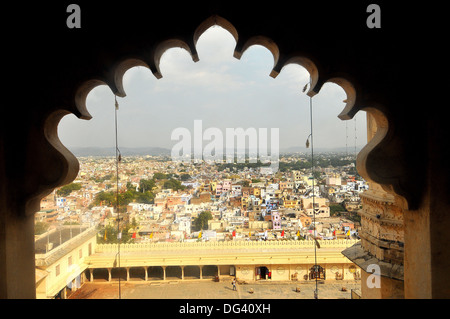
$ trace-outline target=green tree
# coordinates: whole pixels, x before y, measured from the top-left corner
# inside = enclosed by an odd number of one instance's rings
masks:
[[[163,173],[158,172],[154,173],[153,178],[154,179],[159,180],[166,179],[167,177],[167,175]]]
[[[208,220],[210,220],[213,218],[211,212],[209,211],[202,211],[194,221],[194,226],[195,230],[199,231],[200,230],[207,229],[208,227]]]
[[[181,174],[180,179],[182,181],[186,181],[190,179],[192,177],[188,174]]]
[[[103,192],[98,193],[94,200],[94,204],[99,206],[102,202],[104,205],[111,206],[116,206],[117,202],[116,197],[116,192],[107,192],[101,191]],[[136,193],[135,191],[128,190],[128,191],[121,193],[118,194],[118,198],[119,206],[123,208],[124,207],[125,207],[131,202],[135,199]]]
[[[135,189],[135,188],[132,184],[132,183],[128,181],[126,185],[127,190],[134,191]]]
[[[334,216],[338,214],[340,212],[346,212],[346,211],[345,207],[341,204],[331,204],[329,205],[330,209],[330,216]]]
[[[175,179],[172,178],[164,182],[163,187],[165,189],[171,189],[175,191],[180,190],[184,190],[186,187],[183,185],[181,185],[181,182]]]
[[[115,203],[115,193],[111,192],[107,192],[101,191],[96,196],[94,200],[94,204],[96,205],[100,205],[102,202],[108,206],[113,206],[113,203]]]
[[[66,185],[59,189],[57,192],[58,195],[64,197],[70,195],[72,191],[81,189],[82,185],[78,183],[72,183],[67,185]]]
[[[143,193],[147,191],[152,191],[155,186],[156,186],[155,181],[154,179],[149,180],[147,179],[141,179],[140,182],[139,188],[139,192]]]
[[[135,198],[136,202],[141,203],[149,204],[153,204],[155,196],[153,192],[148,191],[143,193],[138,193]]]

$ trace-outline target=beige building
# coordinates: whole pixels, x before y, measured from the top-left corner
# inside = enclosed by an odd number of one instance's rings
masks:
[[[349,259],[342,254],[343,250],[355,244],[356,240],[319,241],[316,259],[314,254],[314,241],[289,240],[249,241],[241,240],[198,242],[170,242],[127,244],[120,244],[120,254],[118,254],[118,244],[96,244],[97,232],[95,228],[82,229],[78,226],[68,226],[45,233],[36,239],[36,294],[38,299],[66,298],[74,291],[80,288],[86,280],[107,282],[122,279],[126,281],[134,280],[153,281],[203,279],[236,277],[238,281],[245,282],[262,280],[281,281],[304,281],[315,280],[317,274],[319,280],[360,280],[360,271]],[[320,270],[318,274],[313,267],[316,260]]]
[[[313,205],[313,198],[311,197],[309,198],[302,198],[302,207],[308,216],[312,217],[314,215],[313,211],[314,212],[316,213],[315,217],[320,218],[326,217],[330,217],[330,212],[328,200],[325,198],[318,197],[314,197],[314,208]]]
[[[96,253],[86,258],[89,267],[87,276],[90,281],[114,281],[120,277],[124,280],[154,280],[161,281],[170,280],[205,279],[235,276],[238,281],[252,281],[263,280],[284,281],[297,280],[302,281],[315,280],[315,272],[313,268],[315,264],[314,241],[246,241],[229,241],[191,242],[130,244],[121,245],[120,251],[123,255],[120,261],[121,271],[117,267],[117,245],[96,245]],[[360,269],[340,252],[345,249],[355,244],[355,240],[326,240],[318,242],[320,246],[317,250],[317,263],[320,269],[319,280],[360,280]]]
[[[87,269],[88,265],[85,261],[87,257],[95,252],[97,231],[95,228],[82,229],[78,226],[68,226],[63,228],[50,231],[40,236],[35,242],[36,284],[36,299],[66,298],[67,294],[79,288],[85,279],[84,272]]]

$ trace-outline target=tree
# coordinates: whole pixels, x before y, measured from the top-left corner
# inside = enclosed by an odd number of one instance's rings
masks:
[[[239,183],[243,186],[241,187],[249,187],[250,183],[248,180],[244,180]]]
[[[135,188],[132,184],[132,183],[128,181],[126,185],[127,190],[131,190],[131,191],[135,190]]]
[[[155,195],[152,192],[148,191],[143,193],[138,193],[135,198],[137,203],[153,204],[154,202]]]
[[[108,206],[116,206],[117,202],[116,197],[116,193],[114,192],[107,192],[101,191],[103,192],[98,193],[94,200],[94,204],[98,206],[101,202],[102,203]],[[119,206],[122,208],[126,207],[127,205],[135,199],[135,196],[136,192],[134,191],[128,190],[127,192],[121,193],[118,194],[118,198]]]
[[[190,179],[192,177],[188,174],[181,174],[180,179],[182,181],[186,181]]]
[[[194,221],[194,228],[199,231],[200,230],[207,229],[208,227],[208,221],[212,219],[213,219],[212,215],[210,211],[202,211]]]
[[[57,191],[57,195],[64,197],[70,195],[72,191],[81,189],[82,185],[78,183],[72,183],[62,187],[62,188]]]
[[[155,186],[156,186],[155,181],[154,179],[149,180],[147,179],[141,179],[140,182],[139,188],[139,192],[143,193],[147,191],[152,191]]]
[[[96,196],[94,200],[94,204],[97,205],[98,205],[103,202],[105,204],[109,206],[113,206],[113,203],[115,203],[115,194],[112,192],[108,192],[100,191]]]
[[[172,178],[164,182],[163,187],[165,189],[171,189],[175,191],[180,190],[184,190],[186,187],[183,185],[181,185],[181,182],[175,179]]]
[[[329,205],[330,211],[330,216],[334,216],[338,214],[340,212],[346,212],[346,211],[345,207],[341,204],[331,204]]]
[[[168,178],[167,177],[167,175],[163,173],[157,172],[155,174],[154,172],[153,179],[159,180]]]

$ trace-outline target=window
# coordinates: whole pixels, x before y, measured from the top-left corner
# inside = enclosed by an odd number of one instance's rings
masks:
[[[81,248],[79,251],[79,258],[81,259],[83,257],[82,250]]]
[[[68,257],[68,266],[70,267],[72,264],[72,256]]]
[[[60,265],[57,265],[55,271],[55,275],[56,277],[59,276],[60,272]]]

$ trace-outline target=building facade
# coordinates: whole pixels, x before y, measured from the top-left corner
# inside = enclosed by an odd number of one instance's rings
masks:
[[[36,298],[40,299],[59,298],[65,298],[67,294],[77,289],[81,286],[85,279],[84,273],[88,266],[86,259],[95,252],[96,244],[97,231],[95,227],[86,229],[79,229],[79,227],[69,226],[41,235],[36,242]]]

